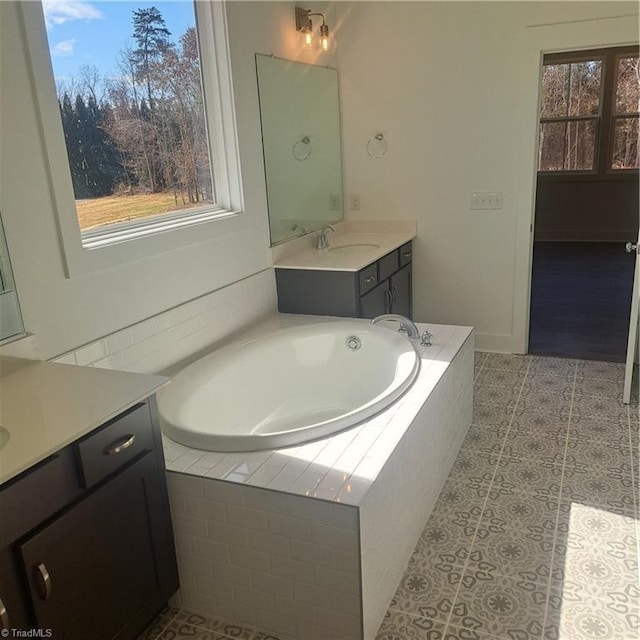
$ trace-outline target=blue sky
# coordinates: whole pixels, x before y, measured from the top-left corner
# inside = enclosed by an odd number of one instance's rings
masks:
[[[96,2],[89,2],[70,0],[44,0],[45,17],[53,67],[56,80],[65,80],[77,74],[80,67],[84,65],[96,66],[103,76],[119,74],[117,66],[119,51],[129,42],[133,45],[132,11],[142,8],[156,7],[161,13],[171,34],[171,39],[177,41],[182,33],[189,27],[195,24],[193,4],[191,0],[135,0],[112,0]]]

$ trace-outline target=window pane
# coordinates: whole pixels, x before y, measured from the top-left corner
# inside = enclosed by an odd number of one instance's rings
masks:
[[[614,146],[612,162],[612,168],[617,170],[624,169],[635,169],[640,168],[640,163],[638,149],[639,127],[639,118],[618,118],[615,123]]]
[[[44,3],[48,37],[80,227],[84,229],[212,204],[214,200],[205,118],[194,7],[191,2],[175,1],[158,3],[158,9],[148,2],[142,0],[135,2],[92,2],[81,17],[63,10],[62,3]],[[92,67],[82,63],[91,59]]]
[[[541,123],[539,135],[539,171],[569,171],[592,170],[594,165],[595,123],[591,120],[554,123]]]
[[[542,118],[585,115],[596,115],[599,111],[600,96],[601,60],[590,60],[578,62],[544,65],[543,70],[541,104]]]
[[[639,63],[640,57],[635,57],[623,58],[618,61],[616,91],[616,105],[615,109],[617,113],[630,113],[640,111],[640,78]]]

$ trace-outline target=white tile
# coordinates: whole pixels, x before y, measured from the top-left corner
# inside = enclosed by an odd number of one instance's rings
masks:
[[[226,520],[231,525],[250,529],[263,530],[267,530],[267,514],[261,511],[228,505],[226,507]]]
[[[311,496],[321,481],[327,473],[327,469],[318,465],[312,463],[299,477],[292,486],[290,490],[291,492],[303,495]]]
[[[78,365],[83,366],[89,365],[107,356],[106,346],[104,340],[98,340],[75,351],[76,359]]]
[[[54,359],[53,362],[60,364],[64,364],[75,365],[77,364],[75,353],[76,352],[72,351],[65,354]]]
[[[257,471],[250,475],[246,481],[249,484],[261,487],[265,487],[269,486],[269,483],[273,481],[277,475],[281,472],[282,468],[278,466],[274,466],[267,464],[263,464]]]

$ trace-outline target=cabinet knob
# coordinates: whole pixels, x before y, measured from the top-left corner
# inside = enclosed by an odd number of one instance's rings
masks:
[[[40,583],[39,587],[40,589],[40,594],[43,600],[48,600],[51,595],[52,590],[52,586],[51,577],[44,563],[40,563],[35,567],[35,571],[36,575],[39,579]]]
[[[104,451],[106,455],[112,455],[120,453],[125,450],[132,446],[136,438],[135,434],[129,434],[125,436],[121,440],[117,441],[107,448]]]
[[[1,598],[0,600],[0,625],[3,630],[10,630],[10,624],[8,612]]]

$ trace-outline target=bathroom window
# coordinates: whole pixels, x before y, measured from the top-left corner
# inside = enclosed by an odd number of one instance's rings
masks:
[[[45,0],[41,3],[22,3],[33,72],[69,275],[108,266],[110,261],[87,255],[112,246],[172,232],[186,233],[185,229],[231,216],[242,209],[236,132],[226,36],[225,3],[134,0],[70,3]],[[161,242],[147,242],[149,253],[155,253]],[[143,257],[139,244],[130,259]],[[166,248],[175,248],[174,242],[164,240]],[[119,249],[117,262],[127,251]],[[194,238],[207,232],[199,229]]]
[[[640,166],[638,154],[638,123],[640,94],[639,63],[637,49],[620,48],[606,50],[545,56],[542,74],[538,171],[550,174],[580,173],[610,175],[636,169]]]

